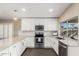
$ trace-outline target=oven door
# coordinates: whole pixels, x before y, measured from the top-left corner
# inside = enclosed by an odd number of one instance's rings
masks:
[[[37,37],[36,39],[36,43],[43,43],[43,39],[45,38],[42,37]]]
[[[35,40],[35,48],[44,48],[44,43],[43,39],[45,38],[41,37],[43,38],[39,37],[36,37]]]

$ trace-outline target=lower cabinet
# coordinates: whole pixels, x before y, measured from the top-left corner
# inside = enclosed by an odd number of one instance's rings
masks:
[[[14,44],[8,48],[4,50],[1,52],[0,51],[0,56],[20,56],[26,48],[34,48],[34,37],[28,37],[23,40]],[[50,37],[45,37],[44,40],[44,48],[53,48],[58,55],[58,40],[56,38]]]
[[[58,56],[58,47],[59,43],[58,45],[58,39],[54,38],[56,37],[51,37],[51,45],[54,50]]]
[[[13,56],[20,56],[22,54],[26,47],[24,45],[24,41],[20,41],[22,42],[19,42],[9,48],[10,55]]]
[[[9,49],[9,48],[6,49],[0,52],[0,56],[10,56]]]
[[[44,48],[51,48],[52,47],[51,44],[52,43],[50,37],[45,37],[44,40]]]
[[[16,56],[20,55],[21,45],[22,44],[18,43],[14,45],[9,48],[10,54],[12,56]]]
[[[29,37],[25,38],[26,47],[29,48],[34,48],[35,47],[34,43],[35,45],[34,41],[35,43],[34,38],[35,37]]]
[[[0,56],[20,56],[27,47],[32,48],[34,48],[34,37],[29,37],[27,38],[26,38],[23,40],[14,44],[11,46],[3,50],[2,48],[2,51],[0,52]]]
[[[13,46],[9,48],[11,49],[9,50],[10,52],[10,56],[17,56],[18,54],[18,50],[16,45]]]
[[[58,39],[57,39],[54,37],[45,37],[44,42],[44,47],[47,48],[53,48],[56,53],[58,54]]]

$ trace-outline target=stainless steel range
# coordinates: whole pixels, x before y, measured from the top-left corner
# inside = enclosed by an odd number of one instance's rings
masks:
[[[44,46],[44,35],[43,30],[44,32],[44,26],[42,25],[36,25],[35,28],[35,32],[36,30],[35,35],[35,48],[43,48]]]

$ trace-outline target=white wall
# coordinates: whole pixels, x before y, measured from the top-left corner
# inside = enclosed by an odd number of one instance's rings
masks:
[[[31,31],[35,30],[35,25],[44,25],[44,30],[49,31],[57,30],[58,28],[58,22],[56,18],[22,18],[21,29],[23,31]]]

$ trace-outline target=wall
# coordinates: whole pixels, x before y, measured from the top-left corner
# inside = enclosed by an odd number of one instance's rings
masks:
[[[77,3],[73,4],[64,12],[64,14],[60,17],[59,18],[60,21],[67,20],[68,19],[79,15],[79,4]]]
[[[21,29],[21,20],[19,19],[12,22],[14,22],[14,36],[17,36],[18,35],[18,31],[22,30]]]
[[[38,17],[40,18],[22,18],[21,29],[23,31],[34,31],[35,29],[35,25],[44,25],[44,29],[47,31],[51,31],[56,30],[58,29],[58,25],[57,22],[58,24],[57,18],[42,18]]]
[[[21,20],[20,19],[16,20],[6,19],[0,19],[0,24],[3,23],[12,23],[13,25],[13,31],[14,35],[12,36],[17,36],[18,35],[18,31],[22,30],[21,29]]]

